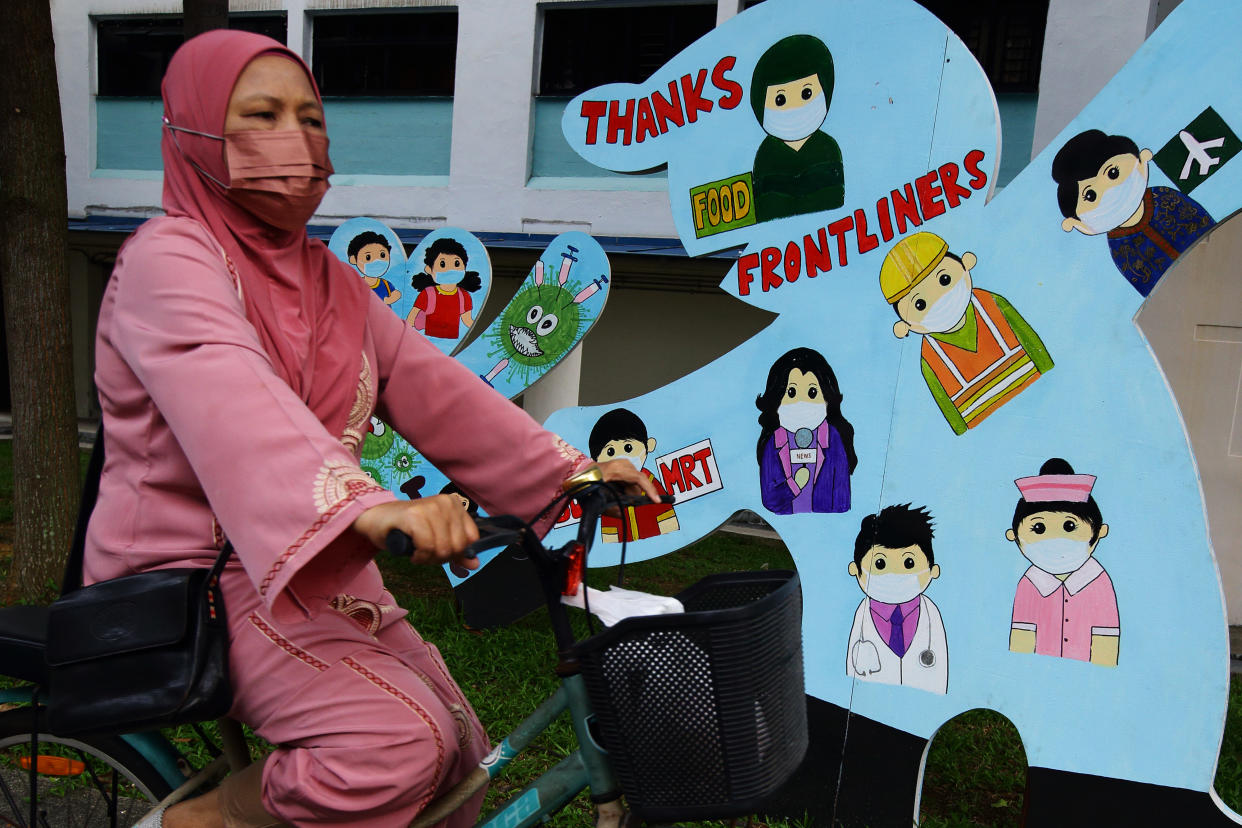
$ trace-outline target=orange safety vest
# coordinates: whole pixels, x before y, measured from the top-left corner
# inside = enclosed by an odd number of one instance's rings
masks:
[[[989,292],[974,288],[971,299],[976,319],[976,348],[971,350],[940,341],[930,334],[923,337],[922,358],[930,367],[968,427],[972,428],[1040,376],[1038,371]]]

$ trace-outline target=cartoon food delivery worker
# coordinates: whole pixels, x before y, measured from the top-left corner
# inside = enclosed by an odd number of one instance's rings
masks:
[[[826,119],[834,84],[834,66],[831,54],[823,42],[811,35],[801,34],[783,38],[768,49],[756,64],[751,79],[750,102],[755,116],[767,134],[756,152],[752,172],[753,199],[757,222],[836,208],[844,204],[844,177],[841,151],[835,139],[820,129]]]
[[[958,436],[973,428],[1054,366],[1041,339],[1004,297],[973,286],[971,272],[978,261],[973,253],[965,252],[959,257],[949,252],[945,241],[934,233],[920,232],[900,240],[887,254],[880,270],[880,287],[899,318],[892,330],[899,339],[912,332],[922,336],[921,369],[926,383],[948,424]]]
[[[1068,461],[1055,457],[1042,464],[1039,475],[1015,480],[1021,494],[1006,538],[1015,543],[1030,565],[1020,580],[1014,598],[1009,647],[1011,651],[1072,658],[1112,667],[1118,663],[1120,632],[1118,608],[1112,580],[1094,555],[1098,542],[1107,536],[1109,526],[1102,522],[1101,511],[1091,493],[1096,480],[1093,475],[1075,474]]]
[[[367,230],[355,236],[348,245],[348,261],[362,276],[370,287],[386,304],[391,305],[400,299],[401,291],[395,288],[392,283],[383,277],[387,272],[391,264],[390,255],[391,249],[388,240],[381,234]]]
[[[627,459],[651,481],[662,496],[668,493],[658,478],[645,468],[645,459],[655,450],[656,440],[648,437],[648,431],[643,421],[631,411],[622,408],[608,411],[596,422],[589,437],[589,449],[593,458],[600,462],[621,458]],[[633,541],[669,533],[679,529],[679,522],[672,504],[650,503],[625,509],[621,516],[601,516],[601,535],[604,542]]]
[[[454,239],[445,237],[435,240],[425,252],[425,269],[413,277],[412,286],[419,291],[406,322],[430,337],[456,339],[472,325],[472,300],[469,294],[479,289],[483,283],[478,271],[465,271],[468,257],[465,247]]]
[[[796,348],[779,357],[769,369],[764,392],[756,398],[761,430],[756,446],[756,457],[760,471],[761,497],[764,507],[775,514],[836,513],[849,511],[851,499],[850,478],[858,462],[854,447],[854,429],[841,412],[842,397],[834,372],[822,354],[810,348]]]
[[[846,667],[849,676],[865,680],[904,685],[940,694],[947,693],[948,657],[946,633],[938,608],[924,593],[932,581],[940,576],[940,567],[934,563],[932,520],[927,510],[906,504],[889,506],[862,519],[848,571],[866,595],[857,607],[849,639]]]
[[[1068,140],[1053,159],[1051,174],[1057,185],[1057,200],[1064,218],[1061,227],[1067,232],[1076,230],[1086,235],[1105,235],[1113,262],[1120,272],[1140,294],[1146,297],[1173,262],[1216,223],[1202,206],[1172,187],[1148,187],[1148,166],[1154,154],[1148,149],[1140,149],[1132,139],[1119,135],[1107,135],[1099,130],[1087,130]]]

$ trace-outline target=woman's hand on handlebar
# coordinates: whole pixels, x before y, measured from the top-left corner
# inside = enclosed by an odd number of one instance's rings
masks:
[[[477,559],[462,558],[461,553],[480,536],[472,516],[463,508],[460,498],[450,495],[437,495],[409,501],[398,501],[379,504],[368,509],[356,518],[351,526],[378,548],[384,548],[388,533],[394,529],[405,533],[412,539],[415,551],[412,560],[416,563],[438,564],[453,561],[471,570],[479,566]]]
[[[652,480],[629,461],[625,459],[616,459],[597,463],[604,481],[620,485],[630,490],[629,493],[637,494],[641,493],[653,501],[659,502],[661,495]]]

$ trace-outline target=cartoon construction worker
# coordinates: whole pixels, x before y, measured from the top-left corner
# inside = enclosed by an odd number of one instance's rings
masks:
[[[846,668],[849,676],[865,680],[904,685],[940,694],[947,693],[948,657],[946,633],[938,608],[924,593],[932,581],[940,576],[940,567],[934,563],[932,519],[926,510],[905,504],[889,506],[862,520],[848,571],[865,595],[856,611],[849,639]]]
[[[820,129],[826,119],[834,85],[834,66],[831,54],[823,42],[811,35],[801,34],[784,38],[768,49],[756,64],[751,78],[750,102],[755,115],[767,135],[756,152],[752,170],[753,198],[757,222],[836,208],[844,204],[844,177],[841,151],[835,139]]]
[[[660,480],[644,467],[646,457],[655,450],[656,440],[648,437],[647,427],[639,417],[627,409],[614,409],[601,416],[592,429],[589,439],[589,449],[592,457],[598,462],[622,458],[629,460],[650,479],[662,496],[667,493]],[[632,541],[670,533],[681,528],[672,504],[652,503],[625,509],[623,515],[616,517],[605,515],[601,518],[602,539],[606,542]]]
[[[756,456],[760,469],[761,498],[765,508],[776,514],[836,513],[849,511],[851,499],[850,478],[858,462],[853,443],[854,429],[841,412],[842,396],[834,373],[823,355],[809,348],[796,348],[779,357],[769,369],[764,392],[756,398],[761,430],[756,447]]]
[[[472,325],[472,300],[469,294],[479,289],[483,283],[477,271],[465,271],[468,257],[465,247],[453,239],[445,237],[435,240],[426,251],[424,270],[413,277],[412,284],[419,293],[406,322],[430,337],[456,339]]]
[[[391,305],[400,299],[402,293],[383,277],[390,267],[390,244],[384,236],[376,232],[366,231],[355,236],[348,245],[348,263],[358,271],[366,281],[368,285],[386,304]]]
[[[945,241],[934,233],[920,232],[902,239],[887,254],[880,271],[880,287],[899,318],[892,331],[900,339],[912,332],[922,335],[921,368],[925,380],[942,413],[957,435],[975,426],[1053,367],[1053,362],[1040,338],[1004,297],[972,286],[971,271],[978,261],[974,254],[966,251],[959,257],[949,252]]]
[[[1108,535],[1108,525],[1103,523],[1101,512],[1091,493],[1096,480],[1093,475],[1075,474],[1067,461],[1055,457],[1042,464],[1039,475],[1015,480],[1021,494],[1007,536],[1031,564],[1019,581],[1014,600],[1009,650],[1070,658],[1113,667],[1118,663],[1120,632],[1118,606],[1112,581],[1094,555],[1098,542]]]
[[[1118,270],[1143,297],[1148,295],[1165,272],[1182,253],[1216,224],[1202,205],[1175,189],[1161,186],[1148,188],[1148,166],[1154,154],[1148,149],[1141,149],[1128,136],[1108,135],[1099,130],[1088,130],[1070,139],[1054,157],[1051,173],[1057,184],[1057,200],[1064,218],[1061,226],[1067,233],[1075,229],[1086,235],[1106,235],[1111,256]]]

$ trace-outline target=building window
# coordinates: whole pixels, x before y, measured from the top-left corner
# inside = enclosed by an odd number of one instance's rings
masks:
[[[1043,44],[1048,12],[1048,0],[1011,0],[1005,3],[991,4],[982,10],[974,0],[920,0],[920,3],[954,31],[981,64],[996,93],[1037,93]]]
[[[386,96],[427,96],[452,97],[454,85],[458,19],[456,10],[435,12],[346,14],[321,14],[314,17],[312,69],[323,95],[335,97]]]
[[[159,97],[161,80],[173,54],[184,40],[182,16],[177,15],[142,17],[101,18],[96,21],[98,65],[98,96]],[[283,44],[286,40],[286,19],[284,13],[255,15],[230,15],[229,24],[231,28],[263,34]]]
[[[639,83],[715,26],[716,8],[713,4],[571,8],[545,7],[538,95],[572,97],[597,86],[617,82]]]
[[[96,18],[95,22],[97,41],[96,148],[95,169],[105,175],[156,176],[162,168],[160,142],[162,110],[160,84],[171,57],[184,40],[182,17],[177,15]],[[286,19],[283,13],[229,15],[229,27],[266,35],[281,43],[286,42]]]
[[[349,184],[348,176],[420,177],[423,185],[446,185],[449,172],[458,23],[457,10],[353,11],[346,13],[325,12],[312,15],[312,71],[324,97],[325,115],[332,144],[332,158],[339,180]]]
[[[646,176],[620,175],[597,167],[580,158],[566,142],[561,131],[561,114],[570,98],[597,86],[619,82],[640,83],[716,25],[716,3],[666,3],[637,6],[542,7],[542,37],[534,116],[531,173],[533,179],[608,178],[642,187],[645,179],[658,178],[662,187],[664,172]]]

